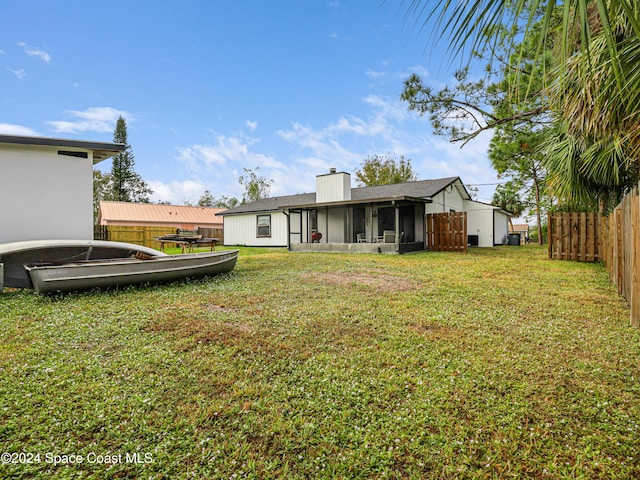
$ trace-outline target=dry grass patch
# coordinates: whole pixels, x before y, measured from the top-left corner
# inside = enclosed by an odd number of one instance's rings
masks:
[[[336,272],[313,272],[305,274],[305,278],[309,279],[318,284],[328,284],[341,287],[361,287],[372,290],[378,293],[387,293],[411,291],[420,288],[422,285],[410,277],[406,277],[395,275],[383,270],[373,271],[364,270],[362,271]]]

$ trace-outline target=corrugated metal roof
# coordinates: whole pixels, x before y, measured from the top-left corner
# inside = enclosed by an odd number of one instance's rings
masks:
[[[160,204],[101,201],[98,220],[101,225],[167,225],[172,226],[189,225],[205,227],[210,226],[222,226],[222,218],[215,215],[224,211],[226,209],[195,206],[181,206]]]

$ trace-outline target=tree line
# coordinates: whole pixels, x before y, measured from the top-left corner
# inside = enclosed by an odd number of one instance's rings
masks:
[[[401,98],[408,103],[408,108],[428,117],[435,132],[463,144],[486,130],[493,133],[488,156],[504,183],[497,188],[494,202],[517,214],[526,211],[534,212],[541,232],[543,212],[555,209],[608,212],[638,181],[638,150],[640,146],[638,99],[640,95],[640,64],[637,53],[640,49],[640,2],[632,0],[532,0],[515,2],[507,0],[472,0],[462,2],[411,0],[406,14],[422,26],[432,26],[435,39],[449,38],[453,56],[465,50],[473,52],[467,57],[468,64],[484,64],[484,75],[473,74],[468,66],[456,72],[454,83],[439,90],[432,89],[417,75],[411,75],[405,82]]]

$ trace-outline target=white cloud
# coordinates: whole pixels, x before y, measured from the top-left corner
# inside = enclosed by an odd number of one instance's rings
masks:
[[[388,152],[401,154],[410,148],[404,146],[404,143],[411,143],[412,136],[407,132],[399,128],[399,122],[411,119],[403,105],[396,101],[390,101],[378,96],[371,95],[363,99],[363,103],[371,108],[371,112],[366,119],[355,116],[343,117],[321,129],[317,129],[294,122],[289,130],[278,130],[277,135],[287,142],[302,148],[304,152],[296,161],[309,166],[316,172],[323,172],[330,167],[352,170],[361,163],[368,154],[375,153],[383,154]],[[345,147],[349,143],[349,148]]]
[[[314,139],[314,133],[298,125],[299,131],[291,130],[288,134],[293,137],[297,135],[300,142],[309,142],[316,151],[324,144],[326,150],[321,158],[312,155],[303,158],[297,157],[286,163],[256,150],[262,140],[241,134],[237,136],[214,133],[213,141],[206,144],[195,144],[179,149],[176,158],[186,166],[189,172],[203,184],[218,198],[222,195],[241,198],[243,193],[243,188],[237,180],[244,172],[243,168],[255,171],[259,166],[259,175],[272,182],[270,196],[278,196],[299,193],[311,192],[315,190],[315,174],[329,171],[330,166],[340,167],[346,162],[336,162],[337,158],[353,158],[351,154],[335,142],[325,142],[319,136]],[[170,197],[166,186],[160,185],[159,192],[164,192],[158,198],[170,198],[174,201],[183,201],[178,194]],[[173,190],[180,190],[170,184]],[[195,200],[201,196],[200,191]]]
[[[42,49],[37,47],[32,47],[27,45],[23,42],[18,42],[18,46],[22,48],[25,54],[35,57],[39,58],[46,63],[50,62],[52,57],[49,53]]]
[[[260,141],[252,137],[238,136],[227,136],[220,134],[215,134],[215,142],[211,144],[197,144],[182,148],[178,148],[178,159],[184,163],[194,172],[199,172],[203,166],[210,171],[223,167],[228,168],[253,168],[257,166],[271,168],[281,168],[285,166],[273,158],[267,155],[253,151],[252,147]]]
[[[359,136],[373,136],[382,135],[386,127],[385,122],[379,119],[365,120],[355,117],[348,118],[340,117],[337,122],[328,126],[326,130],[327,133],[335,133],[339,134],[344,133],[352,133]]]
[[[387,76],[387,72],[375,71],[371,69],[368,69],[365,73],[367,77],[376,79],[378,78],[382,78]]]
[[[269,180],[274,180],[274,187],[271,192],[272,195],[282,194],[282,190],[276,185],[276,179],[283,178],[283,172],[290,172],[289,168],[281,162],[270,156],[253,150],[260,140],[252,137],[242,136],[231,136],[215,133],[213,142],[206,144],[196,144],[186,147],[178,148],[177,159],[185,165],[190,173],[198,178],[201,183],[208,185],[208,189],[217,197],[224,195],[238,198],[242,197],[242,188],[236,180],[242,175],[244,168],[252,170],[260,166],[260,175]],[[288,183],[285,178],[283,185],[289,186],[291,178]],[[197,201],[202,192],[200,192],[195,199]]]
[[[379,96],[371,95],[362,100],[371,109],[367,117],[340,117],[337,121],[319,129],[293,122],[290,129],[277,131],[278,136],[299,149],[292,164],[305,167],[296,179],[312,187],[315,175],[328,171],[331,166],[353,173],[368,155],[377,154],[397,157],[401,155],[410,160],[420,179],[431,179],[458,176],[466,183],[495,183],[496,175],[491,167],[487,153],[491,133],[483,134],[461,149],[459,144],[452,144],[444,138],[433,135],[428,120],[412,112],[400,100],[390,100]]]
[[[459,176],[463,182],[470,184],[488,184],[497,182],[497,175],[490,162],[487,153],[491,137],[491,132],[484,132],[476,138],[463,147],[458,143],[452,143],[442,137],[431,136],[427,145],[421,147],[418,154],[410,157],[419,160],[415,165],[421,172],[427,174],[421,178],[433,178],[453,176]],[[480,197],[485,200],[490,199],[495,189],[495,185],[482,185],[480,189]]]
[[[329,38],[333,40],[345,42],[350,42],[352,39],[352,37],[347,35],[342,35],[336,32],[333,32],[329,34]]]
[[[375,118],[387,124],[393,121],[403,121],[412,117],[412,115],[407,108],[407,104],[398,100],[390,101],[380,96],[374,95],[370,95],[363,99],[364,103],[371,106],[376,110],[375,114]]]
[[[424,67],[420,65],[416,65],[409,67],[405,70],[389,70],[390,63],[386,61],[381,63],[380,68],[369,68],[365,70],[365,74],[371,81],[370,86],[389,85],[403,85],[404,81],[409,78],[412,74],[417,74],[424,81],[431,81],[433,80],[429,71]]]
[[[407,71],[401,73],[400,76],[403,78],[408,78],[412,74],[416,74],[422,78],[423,80],[432,76],[428,69],[421,65],[415,65],[408,68]]]
[[[111,132],[115,129],[116,123],[119,116],[125,117],[128,122],[135,118],[127,112],[109,107],[92,107],[83,111],[73,110],[66,111],[65,114],[74,118],[70,121],[50,121],[46,122],[57,133],[75,133],[89,131],[104,133]]]
[[[195,204],[207,188],[203,182],[199,180],[186,180],[182,181],[173,181],[166,183],[159,181],[148,181],[147,183],[153,191],[151,197],[151,201],[157,202],[159,201],[168,202],[172,204],[183,204],[187,201],[193,204]]]
[[[7,135],[30,136],[38,136],[38,133],[34,130],[28,127],[24,127],[24,126],[5,123],[0,123],[0,133]]]
[[[254,121],[250,121],[248,119],[245,123],[245,124],[252,132],[255,131],[258,125],[258,122]]]
[[[308,154],[295,160],[309,166],[325,166],[320,172],[328,171],[329,166],[339,168],[348,168],[361,158],[360,154],[351,151],[343,146],[337,137],[342,132],[348,132],[355,133],[366,128],[362,126],[358,127],[345,120],[341,123],[340,119],[337,124],[330,125],[324,129],[316,130],[309,126],[305,126],[295,122],[290,130],[279,130],[277,133],[283,140],[308,150]]]
[[[497,180],[486,154],[491,134],[483,134],[462,149],[459,144],[452,144],[442,137],[433,136],[429,120],[407,110],[407,106],[399,100],[376,95],[369,95],[361,100],[366,110],[364,115],[342,116],[319,127],[292,121],[289,128],[277,130],[274,139],[288,144],[288,149],[280,149],[282,157],[277,159],[267,154],[262,139],[241,134],[227,135],[213,132],[212,140],[179,149],[176,157],[186,165],[193,176],[200,179],[215,196],[227,195],[238,198],[242,197],[242,188],[237,181],[244,168],[254,169],[260,166],[260,174],[272,182],[271,197],[315,191],[315,175],[329,172],[331,166],[353,174],[367,156],[372,154],[402,156],[410,160],[420,179],[429,179],[458,176],[466,183],[491,183]],[[480,198],[491,198],[493,187],[485,192],[481,186]],[[181,202],[188,197],[183,193],[172,200]],[[194,202],[202,192],[198,191]],[[248,127],[253,122],[245,122]]]
[[[26,71],[23,69],[12,69],[11,67],[7,67],[7,70],[11,72],[17,79],[22,80],[26,75]]]
[[[194,145],[182,148],[178,148],[178,159],[182,162],[187,165],[192,172],[199,172],[202,165],[208,166],[215,165],[222,166],[225,162],[225,158],[214,147],[206,145]]]

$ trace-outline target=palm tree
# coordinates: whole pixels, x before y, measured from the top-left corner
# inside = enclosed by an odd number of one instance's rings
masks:
[[[486,48],[495,37],[486,34],[501,26],[525,25],[542,29],[537,51],[540,56],[544,54],[546,40],[552,33],[560,36],[558,56],[562,59],[547,86],[548,101],[555,120],[556,127],[547,144],[548,165],[550,172],[550,184],[561,201],[578,202],[612,188],[618,196],[637,179],[638,163],[640,152],[640,110],[636,108],[640,101],[640,3],[636,0],[484,0],[461,2],[454,0],[411,0],[406,15],[421,17],[425,25],[434,22],[442,39],[447,33],[451,38],[452,53],[458,53],[471,45],[471,50]],[[561,27],[552,32],[554,16],[560,14]]]
[[[583,204],[590,201],[602,210],[617,202],[638,181],[638,156],[640,152],[640,111],[637,107],[640,94],[640,68],[640,38],[634,29],[634,23],[622,7],[610,11],[617,14],[608,18],[610,31],[592,21],[592,34],[587,48],[582,48],[566,61],[548,90],[551,102],[555,110],[556,126],[547,144],[547,158],[551,173],[550,182],[558,197],[570,204]],[[613,39],[609,36],[612,31],[616,35]],[[636,4],[636,13],[640,12]]]

